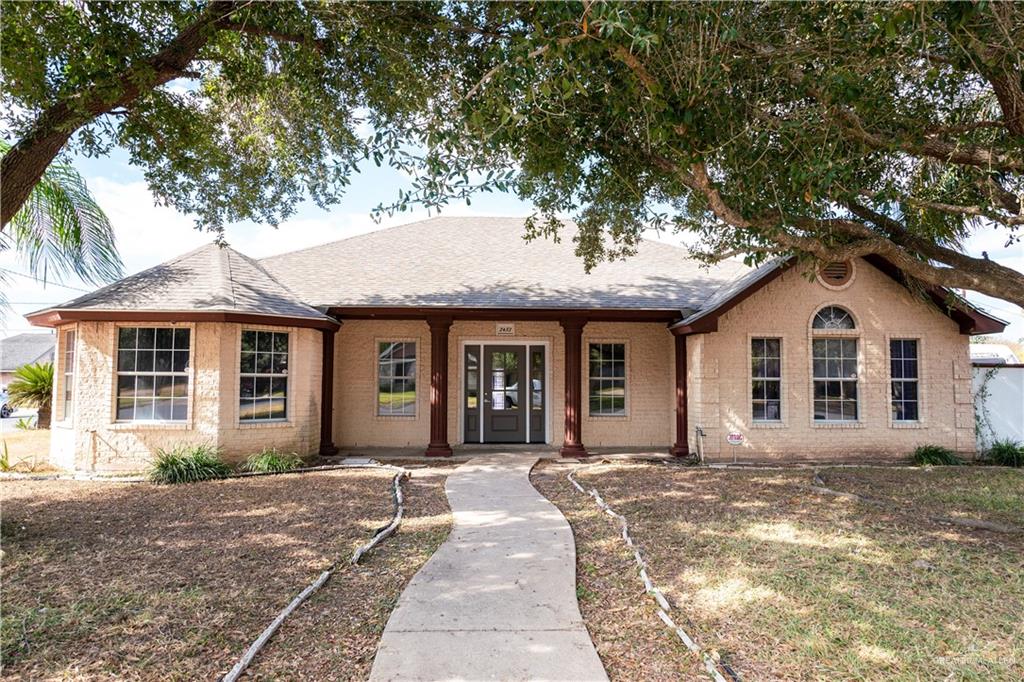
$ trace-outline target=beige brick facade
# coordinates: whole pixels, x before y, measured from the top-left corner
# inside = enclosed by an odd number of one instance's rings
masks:
[[[918,444],[937,444],[966,453],[974,453],[974,422],[969,375],[968,339],[952,320],[867,263],[857,261],[853,280],[843,288],[829,288],[792,268],[722,316],[717,332],[688,338],[690,427],[700,426],[705,433],[704,450],[709,460],[881,459],[905,457]],[[827,305],[839,305],[850,311],[857,322],[858,362],[859,421],[843,425],[814,423],[812,410],[811,321],[817,311]],[[782,423],[754,424],[751,410],[750,339],[757,336],[782,338]],[[890,406],[889,339],[919,339],[921,418],[918,423],[892,423]],[[729,445],[725,438],[730,431],[744,435],[743,446]],[[690,435],[691,448],[696,446],[695,436]]]
[[[335,341],[334,443],[342,447],[423,447],[429,441],[430,333],[426,321],[378,321],[346,320]],[[673,340],[665,325],[593,322],[583,329],[584,354],[589,342],[624,342],[627,355],[627,415],[613,417],[591,416],[584,398],[582,429],[583,443],[594,446],[643,446],[666,447],[672,441],[674,428],[672,356]],[[496,336],[496,322],[456,321],[449,331],[448,432],[450,444],[463,443],[464,348],[467,343],[506,345],[536,344],[546,346],[548,384],[546,418],[546,442],[559,447],[564,439],[564,335],[559,323],[509,320],[516,327],[514,336]],[[417,407],[415,416],[378,416],[377,411],[377,344],[381,341],[415,341],[417,345]],[[588,368],[585,356],[580,379],[585,387]]]
[[[688,337],[688,406],[691,450],[697,449],[696,427],[704,432],[702,446],[709,461],[886,458],[903,457],[918,444],[933,443],[969,453],[975,448],[967,339],[950,319],[865,262],[857,262],[854,279],[842,288],[828,288],[792,268],[722,316],[716,332]],[[156,449],[183,443],[208,443],[221,447],[229,459],[240,459],[269,445],[302,454],[316,452],[320,441],[321,333],[313,329],[202,322],[161,325],[128,322],[76,322],[76,339],[77,383],[72,414],[63,415],[62,400],[55,400],[51,459],[60,466],[88,471],[126,471],[144,469]],[[425,321],[347,320],[335,338],[333,440],[343,448],[380,447],[424,448],[430,439],[430,331]],[[663,323],[590,322],[584,327],[581,381],[583,388],[582,440],[585,446],[666,449],[675,439],[674,386],[674,338]],[[118,326],[188,326],[192,331],[188,420],[180,423],[117,423],[114,410],[116,338]],[[453,446],[463,442],[464,344],[543,344],[547,350],[546,441],[560,447],[564,438],[564,335],[559,323],[508,319],[515,327],[514,336],[497,336],[495,322],[456,321],[449,333],[448,437]],[[857,319],[859,420],[851,424],[817,424],[812,420],[811,317],[824,305],[842,305]],[[284,423],[240,424],[238,403],[240,336],[243,328],[290,332],[288,418]],[[377,415],[377,344],[382,341],[414,341],[417,345],[416,415],[398,417]],[[626,415],[612,417],[590,416],[587,398],[587,349],[590,342],[622,342],[626,348]],[[782,338],[782,421],[776,424],[754,424],[751,415],[750,338],[758,336]],[[889,339],[912,338],[920,340],[922,415],[918,424],[893,424],[890,417]],[[54,397],[63,395],[63,349],[58,345]],[[743,446],[728,445],[728,433],[743,434]]]
[[[308,329],[244,325],[244,329],[269,329],[289,332],[289,393],[287,421],[266,423],[238,423],[238,379],[241,325],[224,323],[194,323],[162,324],[122,322],[76,322],[76,383],[71,415],[63,415],[63,401],[56,399],[50,459],[59,466],[82,471],[137,471],[146,467],[157,449],[168,449],[179,443],[206,443],[220,447],[228,460],[237,460],[268,446],[307,455],[319,446],[320,332]],[[123,326],[150,327],[154,326],[187,327],[192,329],[188,418],[182,422],[148,423],[118,423],[115,418],[117,329]],[[63,365],[59,363],[55,376],[55,397],[63,395]],[[57,358],[63,363],[63,352]]]

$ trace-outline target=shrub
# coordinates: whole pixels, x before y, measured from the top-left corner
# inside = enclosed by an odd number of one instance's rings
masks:
[[[932,445],[923,445],[916,448],[911,456],[914,463],[920,466],[935,465],[958,465],[963,464],[962,460],[951,450],[942,446]]]
[[[270,473],[279,473],[289,471],[300,467],[305,463],[296,453],[281,453],[275,448],[265,448],[261,452],[250,455],[243,464],[242,469],[249,472]]]
[[[1018,467],[1024,466],[1024,444],[1007,439],[1003,440],[995,441],[987,452],[988,457],[992,463],[1003,466]]]
[[[24,365],[14,372],[14,378],[8,386],[9,398],[11,404],[16,407],[21,406],[38,408],[37,428],[44,429],[50,429],[50,417],[53,387],[54,366],[51,362]]]
[[[153,483],[174,484],[224,478],[231,473],[231,467],[222,460],[218,449],[209,445],[179,445],[169,451],[157,450],[156,458],[148,473],[149,478]]]

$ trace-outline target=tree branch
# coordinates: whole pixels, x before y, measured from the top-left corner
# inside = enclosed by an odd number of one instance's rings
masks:
[[[834,111],[841,127],[854,137],[873,149],[886,151],[900,149],[912,155],[925,156],[949,163],[973,166],[987,170],[995,170],[1007,172],[1024,172],[1024,161],[1004,154],[995,153],[983,148],[950,143],[933,137],[928,137],[922,142],[907,140],[889,136],[867,130],[856,113],[845,107],[830,105],[826,100],[822,102],[828,110]],[[812,88],[812,94],[817,90]]]
[[[110,88],[105,84],[93,84],[59,100],[39,114],[30,129],[4,156],[0,164],[0,230],[5,228],[24,203],[45,170],[75,132],[98,116],[127,106],[142,94],[181,76],[216,29],[216,24],[238,8],[234,2],[215,1],[207,5],[194,22],[185,27],[162,49],[128,69],[117,78],[116,89],[119,94],[112,98],[108,95]]]
[[[327,40],[308,37],[303,35],[284,32],[243,22],[221,20],[216,23],[219,29],[261,37],[270,38],[278,42],[292,43],[307,46],[322,52],[326,50],[331,43]]]
[[[1024,225],[1024,216],[1009,216],[988,210],[983,207],[975,205],[965,206],[932,201],[912,197],[908,197],[906,202],[917,207],[953,214],[986,218],[1009,227]]]
[[[694,163],[686,170],[661,156],[651,160],[659,168],[673,172],[687,186],[703,195],[712,213],[722,222],[735,228],[753,230],[768,240],[824,261],[849,259],[872,255],[882,256],[910,277],[934,286],[968,289],[1016,303],[1024,307],[1024,274],[990,260],[975,258],[911,234],[899,222],[854,202],[850,202],[847,207],[856,216],[879,227],[882,233],[856,220],[838,219],[824,220],[804,217],[776,216],[745,217],[741,212],[728,205],[710,178],[703,162]],[[820,238],[819,233],[843,237],[841,241]],[[786,228],[787,224],[797,227],[803,234],[795,233]]]

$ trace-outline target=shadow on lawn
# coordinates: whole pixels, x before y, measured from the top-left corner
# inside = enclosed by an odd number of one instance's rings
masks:
[[[23,481],[3,483],[4,619],[2,637],[5,674],[36,678],[67,673],[198,678],[224,672],[244,647],[311,578],[338,559],[344,559],[391,517],[390,472],[326,472],[315,474],[217,481],[168,487],[63,481]],[[429,532],[429,520],[416,519]],[[354,568],[354,576],[372,569]]]
[[[1024,599],[1024,537],[940,526],[910,506],[882,510],[847,500],[820,496],[806,489],[811,472],[723,472],[629,465],[582,471],[577,477],[584,486],[596,486],[608,503],[629,519],[631,532],[647,556],[652,577],[691,620],[698,640],[719,652],[745,679],[792,678],[873,678],[891,676],[1009,679],[1022,662],[1014,634]],[[905,499],[876,479],[870,491],[875,498]],[[926,492],[918,495],[921,505],[936,505]],[[592,503],[580,513],[601,516]],[[966,509],[984,519],[984,510]],[[964,486],[977,485],[972,475]],[[906,472],[915,481],[918,472]]]

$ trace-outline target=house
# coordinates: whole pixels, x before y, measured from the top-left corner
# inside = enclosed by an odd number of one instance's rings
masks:
[[[1001,343],[972,343],[969,348],[971,360],[974,365],[1008,365],[1019,364],[1020,362],[1013,350],[1009,345]]]
[[[94,470],[139,469],[158,448],[181,442],[212,442],[234,459],[268,446],[306,453],[379,447],[412,449],[437,457],[479,443],[526,443],[578,457],[592,448],[664,449],[680,456],[700,450],[709,461],[898,458],[920,443],[935,443],[969,454],[975,447],[968,335],[998,332],[1005,324],[939,290],[913,293],[898,269],[878,258],[830,264],[816,272],[782,259],[753,269],[731,259],[709,269],[689,259],[684,249],[645,241],[635,256],[584,272],[567,227],[561,241],[525,239],[522,218],[436,218],[259,260],[211,244],[74,300],[27,316],[35,324],[57,328],[59,348],[51,458],[60,466]]]
[[[54,358],[55,339],[53,334],[29,333],[23,333],[0,339],[0,388],[5,387],[13,380],[15,371],[25,365],[39,363],[52,362]]]

